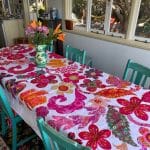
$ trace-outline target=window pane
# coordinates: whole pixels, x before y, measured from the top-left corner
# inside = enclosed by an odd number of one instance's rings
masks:
[[[140,11],[137,24],[136,31],[135,35],[138,36],[144,37],[146,38],[150,38],[150,0],[142,0],[141,4]]]
[[[72,18],[75,22],[76,27],[77,26],[81,26],[86,27],[86,16],[87,4],[87,0],[72,0]]]
[[[113,0],[112,11],[110,25],[110,31],[113,32],[121,33],[125,34],[126,33],[129,17],[129,15],[131,7],[131,0]]]
[[[106,9],[106,0],[93,0],[92,4],[91,17],[91,28],[94,29],[99,30],[103,30],[104,28],[105,11]]]

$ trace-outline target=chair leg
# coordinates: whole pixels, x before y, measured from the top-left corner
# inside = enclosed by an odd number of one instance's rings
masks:
[[[1,126],[2,130],[1,128],[2,133],[1,131],[3,137],[6,133],[7,127],[7,126],[5,118],[6,117],[4,113],[2,111],[1,114],[1,118],[2,128]]]
[[[12,150],[16,150],[17,148],[17,127],[16,122],[12,121]]]

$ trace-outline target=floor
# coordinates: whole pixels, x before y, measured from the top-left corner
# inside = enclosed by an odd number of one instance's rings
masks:
[[[44,148],[41,140],[37,135],[36,137],[27,143],[23,145],[21,145],[20,148],[19,146],[17,150],[44,150]],[[24,138],[32,134],[34,134],[34,131],[28,126],[23,122],[21,123],[19,123],[18,126],[18,135],[17,139],[19,140]],[[9,149],[11,150],[11,141],[12,137],[11,128],[10,130],[9,128],[7,133],[3,138],[0,134],[0,150],[9,150]]]

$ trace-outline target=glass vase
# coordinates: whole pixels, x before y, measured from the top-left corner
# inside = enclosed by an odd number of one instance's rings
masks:
[[[47,59],[46,50],[47,45],[37,45],[36,47],[36,51],[35,60],[37,67],[41,68],[45,67],[47,63]]]

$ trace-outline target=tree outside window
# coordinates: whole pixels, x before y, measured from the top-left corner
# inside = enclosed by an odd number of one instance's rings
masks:
[[[104,30],[105,13],[106,9],[106,0],[93,0],[92,4],[91,17],[91,28],[93,29],[100,30]]]
[[[87,4],[87,0],[72,0],[72,18],[75,22],[75,25],[84,26],[85,28],[86,24],[86,16]]]
[[[131,6],[131,0],[113,0],[112,10],[111,14],[110,29],[111,32],[116,32],[125,34],[127,30],[127,28],[129,17]]]
[[[148,38],[150,38],[150,0],[142,0],[141,4],[140,11],[137,24],[135,35],[138,36]]]

